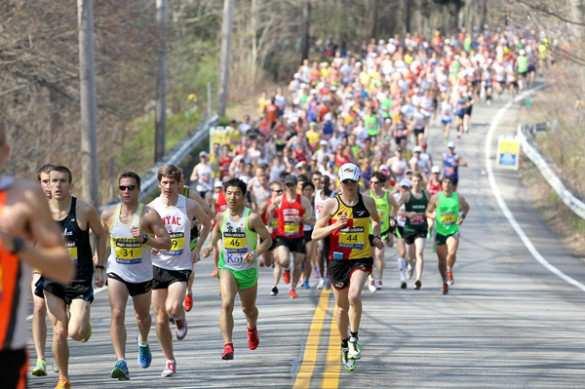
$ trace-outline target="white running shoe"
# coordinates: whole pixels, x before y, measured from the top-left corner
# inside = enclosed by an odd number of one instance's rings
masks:
[[[166,361],[166,365],[165,367],[161,373],[161,377],[169,377],[175,374],[176,372],[176,362],[173,360],[168,360]]]
[[[358,342],[358,339],[351,337],[348,342],[348,359],[359,360],[361,357],[361,347]]]
[[[316,287],[318,289],[323,289],[325,285],[325,280],[324,278],[320,278]]]
[[[373,279],[368,282],[368,288],[371,293],[375,293],[377,291],[376,284],[376,280]]]
[[[183,340],[186,336],[188,331],[188,327],[187,323],[185,319],[175,319],[174,321],[176,326],[176,330],[175,333],[177,340]]]

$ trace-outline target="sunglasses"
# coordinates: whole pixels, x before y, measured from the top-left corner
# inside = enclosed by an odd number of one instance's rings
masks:
[[[277,189],[279,190],[272,190],[273,193],[281,193],[284,191],[281,189]]]
[[[345,180],[343,180],[342,183],[345,184],[356,184],[357,182],[358,181],[347,179]]]
[[[130,185],[124,186],[126,185],[120,185],[119,188],[119,190],[123,192],[127,190],[130,191],[132,191],[136,189],[136,186],[134,185]]]

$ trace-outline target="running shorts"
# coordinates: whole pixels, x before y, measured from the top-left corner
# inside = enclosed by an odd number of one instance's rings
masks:
[[[152,288],[152,280],[144,282],[138,283],[131,283],[124,280],[115,273],[108,273],[107,276],[108,278],[116,280],[123,283],[127,288],[130,296],[134,297],[138,295],[146,294],[150,292]]]
[[[396,225],[393,232],[394,236],[399,239],[403,239],[404,235],[404,227],[402,226]]]
[[[339,261],[333,260],[329,261],[327,271],[331,284],[337,289],[343,289],[349,286],[351,277],[354,271],[359,270],[363,271],[369,274],[372,272],[373,262],[373,258],[366,258],[362,259],[344,260]]]
[[[293,253],[304,254],[306,253],[305,242],[302,238],[291,239],[278,236],[274,240],[274,244],[275,248],[280,247],[278,246],[283,246],[287,247],[289,251]]]
[[[414,244],[414,243],[417,238],[421,238],[426,239],[428,232],[428,230],[424,229],[426,230],[421,230],[409,232],[404,235],[404,240],[406,244],[410,245]]]
[[[313,230],[311,229],[312,230],[304,231],[304,240],[306,244],[312,240],[311,234],[312,235]]]
[[[153,266],[153,272],[152,289],[166,289],[173,283],[179,282],[183,282],[187,283],[192,270],[171,270]]]
[[[440,234],[437,231],[435,238],[436,246],[445,245],[448,238],[451,237],[458,238],[459,233],[452,234],[448,235],[444,235]]]
[[[257,284],[258,276],[258,272],[256,268],[254,268],[243,270],[235,270],[223,267],[223,264],[217,264],[221,271],[222,270],[230,273],[234,280],[239,290],[244,290],[253,287]]]
[[[66,305],[70,305],[73,299],[81,299],[91,304],[94,299],[93,287],[92,287],[91,283],[79,283],[75,282],[69,285],[65,285],[45,279],[43,286],[43,290],[63,300]]]

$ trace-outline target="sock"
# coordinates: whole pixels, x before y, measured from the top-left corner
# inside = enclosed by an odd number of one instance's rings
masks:
[[[358,333],[357,331],[355,332],[350,332],[352,338],[356,339],[357,341],[358,337]]]
[[[343,339],[342,339],[341,343],[341,347],[346,349],[347,347],[348,349],[348,344],[349,338],[345,338]]]
[[[144,346],[148,346],[148,341],[144,342],[141,341],[139,337],[138,341],[138,345],[144,347]]]

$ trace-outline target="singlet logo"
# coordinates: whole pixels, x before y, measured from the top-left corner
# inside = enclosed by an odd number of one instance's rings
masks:
[[[167,225],[181,225],[181,217],[179,216],[174,215],[172,216],[165,216],[164,219],[164,224]]]

